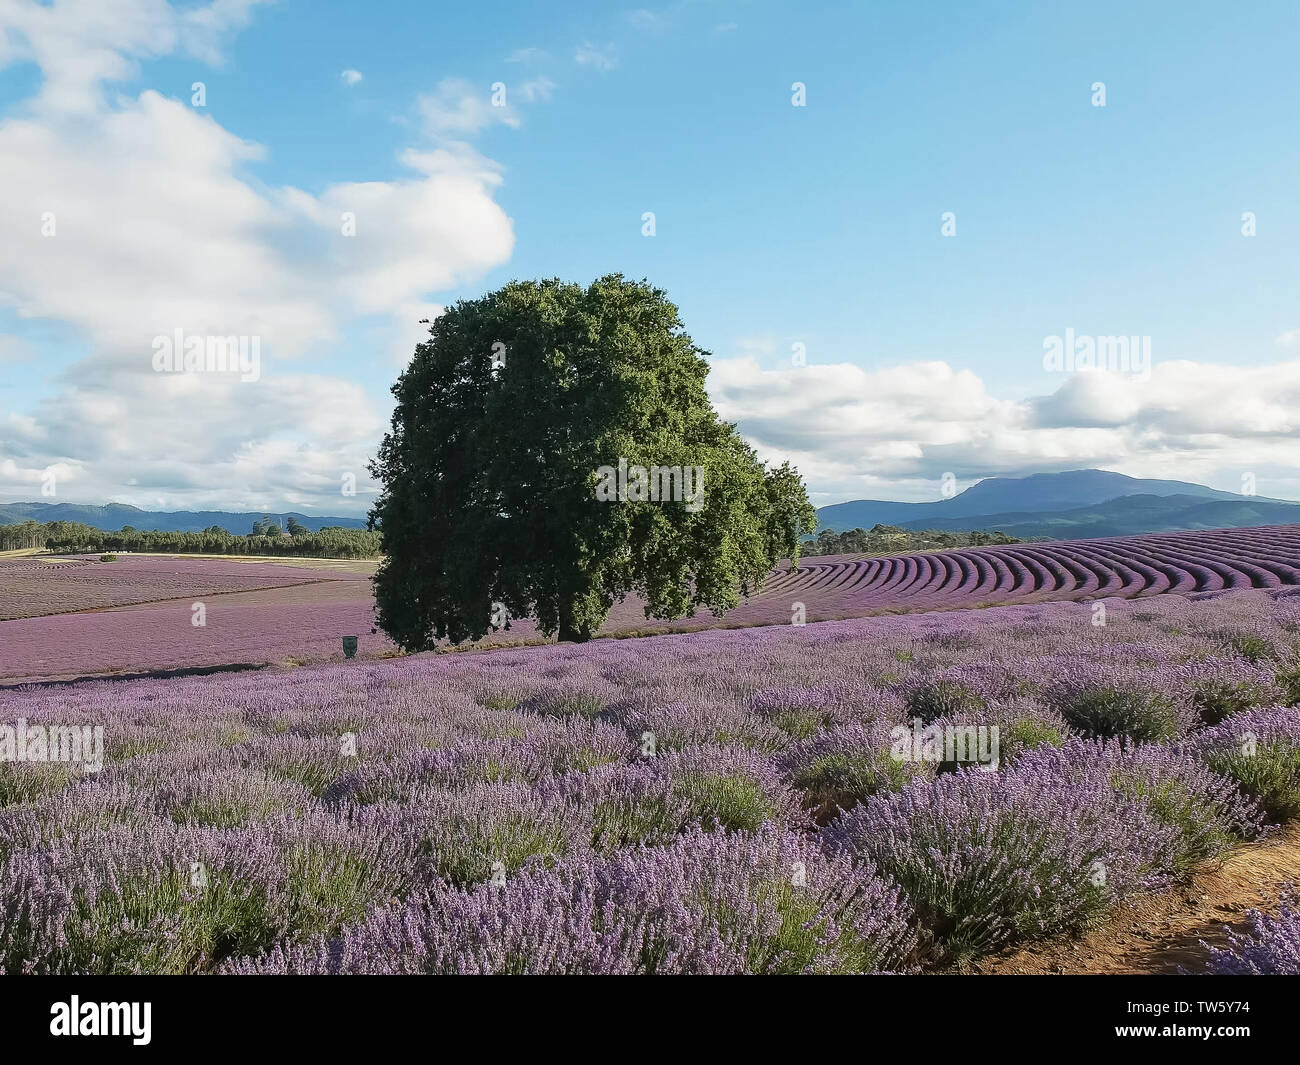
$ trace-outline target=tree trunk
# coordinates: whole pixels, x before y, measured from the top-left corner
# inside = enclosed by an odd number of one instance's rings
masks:
[[[559,622],[558,637],[559,642],[587,642],[591,636],[589,624],[576,622],[571,611],[562,610]]]

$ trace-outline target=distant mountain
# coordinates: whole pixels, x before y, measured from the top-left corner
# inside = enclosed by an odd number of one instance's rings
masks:
[[[1000,531],[1019,538],[1046,536],[1056,539],[1076,539],[1186,530],[1237,528],[1300,523],[1300,503],[1271,502],[1249,497],[1221,500],[1207,500],[1189,495],[1137,495],[1122,497],[1092,506],[1041,514],[1012,513],[980,516],[976,519],[950,518],[935,522],[907,523],[903,528],[914,529],[967,530],[974,519],[979,529]]]
[[[250,532],[253,522],[267,516],[278,522],[283,529],[291,515],[307,528],[315,532],[324,527],[365,528],[365,519],[327,516],[312,516],[294,512],[153,512],[122,504],[95,505],[62,503],[13,503],[0,505],[0,524],[17,524],[29,520],[45,523],[53,521],[77,522],[107,531],[116,531],[128,525],[142,531],[200,532],[211,526],[219,526],[234,534],[241,535]]]
[[[914,529],[1000,529],[1013,535],[1022,535],[997,523],[1015,519],[1023,525],[1047,515],[1092,507],[1135,496],[1172,497],[1258,506],[1262,504],[1297,505],[1285,500],[1243,496],[1188,482],[1137,478],[1102,470],[1081,470],[1050,474],[1036,474],[1020,478],[987,478],[948,500],[920,503],[859,500],[819,508],[819,528],[838,532],[858,527],[868,529],[879,522]],[[1125,525],[1122,507],[1105,515],[1105,520]],[[1118,533],[1073,533],[1077,537]],[[1070,522],[1062,522],[1060,529],[1070,528]],[[1145,527],[1132,532],[1156,531]],[[1243,525],[1269,522],[1244,521]],[[1198,525],[1186,527],[1231,527]]]

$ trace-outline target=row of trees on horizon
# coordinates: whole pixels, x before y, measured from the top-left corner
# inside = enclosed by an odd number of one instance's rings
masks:
[[[214,524],[201,532],[139,530],[127,525],[117,532],[101,530],[82,523],[57,521],[48,523],[29,521],[12,525],[0,525],[0,550],[43,549],[58,553],[111,553],[115,552],[248,555],[271,555],[342,558],[374,558],[380,555],[381,536],[378,531],[330,526],[313,533],[291,516],[284,530],[269,518],[258,519],[248,535],[238,535]]]
[[[866,553],[875,554],[907,551],[1017,544],[1029,541],[997,531],[974,530],[968,531],[910,530],[878,523],[869,530],[858,528],[837,533],[829,529],[822,530],[815,539],[804,540],[802,553],[806,556],[816,556]],[[1046,541],[1052,538],[1043,536],[1031,539]]]

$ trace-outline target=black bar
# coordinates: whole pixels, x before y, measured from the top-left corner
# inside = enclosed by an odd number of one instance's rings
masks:
[[[336,1054],[344,1047],[397,1050],[414,1044],[431,1052],[494,1056],[514,1045],[603,1056],[626,1053],[627,1046],[735,1045],[744,1039],[777,1037],[812,1049],[847,1039],[863,1048],[906,1045],[990,1052],[1083,1050],[1131,1045],[1179,1047],[1200,1042],[1231,1053],[1231,1045],[1281,1039],[1294,1013],[1294,986],[1278,981],[1207,977],[878,977],[766,982],[702,989],[696,981],[650,980],[572,984],[550,982],[421,980],[414,978],[194,977],[12,977],[3,983],[6,1050],[88,1054],[115,1044],[127,1053],[325,1051]],[[52,1017],[75,995],[83,1012],[87,1003],[149,1003],[148,1044],[138,1045],[132,1036],[51,1035]]]

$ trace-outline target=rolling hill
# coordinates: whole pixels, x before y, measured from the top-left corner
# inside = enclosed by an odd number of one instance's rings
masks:
[[[907,529],[969,530],[973,528],[997,530],[1019,537],[1046,536],[1069,539],[1188,529],[1232,528],[1300,522],[1300,503],[1263,497],[1247,497],[1188,482],[1136,478],[1100,470],[1082,470],[1015,478],[987,478],[949,500],[922,503],[858,500],[819,508],[819,528],[840,531],[883,523]]]
[[[154,512],[123,504],[94,505],[65,503],[20,503],[0,504],[0,524],[17,524],[30,520],[45,523],[56,521],[78,522],[104,531],[116,531],[127,525],[143,531],[198,532],[215,525],[235,534],[249,533],[254,521],[267,516],[277,521],[283,529],[290,515],[313,532],[325,527],[365,528],[365,519],[329,516],[313,516],[295,512]]]
[[[819,528],[840,531],[883,523],[913,530],[997,530],[1022,538],[1041,536],[1070,539],[1192,529],[1234,528],[1300,522],[1300,503],[1263,497],[1247,497],[1183,481],[1136,478],[1101,470],[1082,470],[1014,478],[986,478],[951,499],[918,503],[861,499],[819,508]],[[152,512],[128,505],[20,502],[0,505],[0,524],[61,521],[77,522],[113,532],[128,525],[141,530],[196,532],[215,525],[237,534],[247,533],[255,520],[267,515],[284,526],[291,515],[313,532],[325,527],[365,528],[364,518],[308,515],[296,512]]]
[[[1098,504],[1064,511],[1035,514],[1020,512],[978,516],[979,527],[1003,532],[1023,539],[1046,536],[1056,539],[1074,539],[1134,535],[1159,532],[1239,528],[1300,523],[1300,505],[1246,498],[1207,500],[1187,495],[1162,496],[1136,495],[1123,497]],[[922,521],[901,526],[910,529],[966,530],[973,518],[947,518],[936,522]]]

